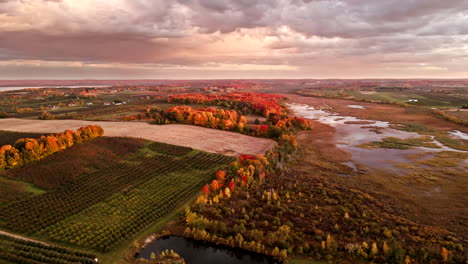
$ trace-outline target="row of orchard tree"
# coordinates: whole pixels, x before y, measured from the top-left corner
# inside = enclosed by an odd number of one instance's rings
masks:
[[[61,133],[44,136],[36,139],[34,138],[25,138],[17,140],[13,145],[5,145],[0,148],[0,169],[9,169],[22,166],[34,161],[40,160],[52,154],[66,149],[76,144],[91,140],[104,134],[104,130],[100,126],[92,125],[88,125],[88,126],[80,128],[76,131],[67,130]]]

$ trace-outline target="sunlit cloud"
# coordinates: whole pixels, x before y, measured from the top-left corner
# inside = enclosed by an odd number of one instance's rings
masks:
[[[149,78],[168,74],[167,79],[182,76],[228,77],[257,76],[268,78],[317,78],[416,77],[466,77],[466,68],[468,64],[468,2],[463,0],[442,1],[436,0],[401,1],[345,0],[333,1],[271,0],[235,1],[219,0],[172,0],[2,0],[0,6],[0,78],[28,78],[42,74],[49,78],[86,77],[98,78],[115,77]]]

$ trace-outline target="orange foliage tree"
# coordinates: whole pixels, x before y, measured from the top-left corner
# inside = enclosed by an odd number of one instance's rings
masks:
[[[15,142],[13,146],[7,145],[0,147],[0,169],[8,169],[18,167],[34,161],[42,159],[52,154],[70,147],[75,144],[90,140],[103,135],[104,131],[101,127],[93,125],[80,128],[75,132],[68,130],[62,133],[40,137],[39,139],[27,138],[20,139]]]
[[[256,114],[262,115],[267,118],[271,114],[276,114],[280,115],[285,113],[284,109],[280,103],[285,97],[283,96],[272,94],[267,94],[248,92],[240,92],[236,93],[231,93],[219,95],[203,94],[191,93],[193,94],[179,94],[168,96],[168,102],[172,103],[193,104],[204,104],[224,106],[233,109],[250,112],[251,111]]]

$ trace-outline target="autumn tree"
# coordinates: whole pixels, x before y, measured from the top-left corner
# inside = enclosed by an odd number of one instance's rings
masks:
[[[39,139],[27,138],[20,139],[15,142],[14,146],[8,145],[0,147],[0,169],[6,168],[8,169],[20,166],[34,161],[39,160],[52,154],[70,147],[76,143],[80,143],[83,141],[82,134],[87,141],[102,135],[104,132],[101,127],[91,125],[79,129],[75,132],[68,130],[63,133],[55,134],[56,135],[41,136]]]
[[[220,170],[216,172],[216,179],[221,182],[224,182],[225,178],[226,172],[222,170]]]
[[[211,188],[213,191],[217,191],[220,187],[219,181],[217,180],[212,180],[211,187]]]

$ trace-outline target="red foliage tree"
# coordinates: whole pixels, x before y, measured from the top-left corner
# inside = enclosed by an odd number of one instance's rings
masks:
[[[202,187],[202,191],[205,195],[209,195],[210,193],[210,189],[208,184]]]
[[[235,190],[235,185],[234,181],[231,181],[228,186],[228,187],[231,191],[231,192]]]

